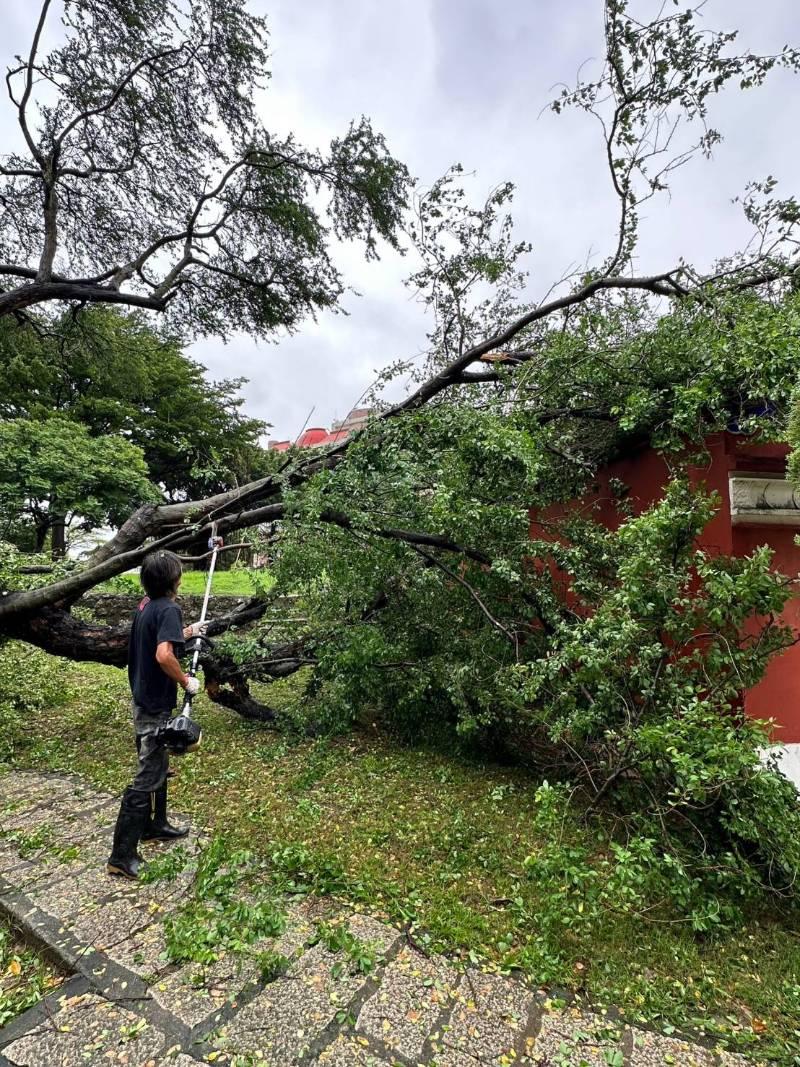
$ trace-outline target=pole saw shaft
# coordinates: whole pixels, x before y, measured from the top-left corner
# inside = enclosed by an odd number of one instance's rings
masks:
[[[217,522],[212,523],[211,538],[212,552],[201,611],[199,620],[200,624],[205,622],[210,598],[213,579],[219,548],[219,544],[216,532],[217,528]],[[196,677],[203,642],[197,640],[188,672],[191,677]],[[186,694],[182,712],[185,716],[190,716],[191,712],[192,697]]]
[[[202,606],[199,620],[200,624],[205,622],[209,603],[214,573],[218,554],[219,546],[216,534],[217,524],[213,522],[211,539],[213,546]],[[193,676],[195,676],[199,662],[200,654],[199,644],[193,655],[189,672]]]

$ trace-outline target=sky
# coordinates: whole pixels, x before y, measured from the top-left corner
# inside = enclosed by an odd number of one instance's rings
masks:
[[[574,111],[557,116],[544,109],[562,83],[572,83],[582,62],[597,63],[602,53],[602,0],[383,0],[251,0],[251,9],[269,18],[272,77],[260,107],[267,126],[280,133],[291,130],[307,145],[324,145],[347,128],[350,119],[366,114],[424,187],[457,161],[470,173],[469,187],[477,199],[506,179],[515,183],[515,234],[534,246],[528,261],[531,296],[542,296],[569,269],[607,254],[614,236],[615,207],[603,161],[603,146],[593,120]],[[365,261],[360,246],[338,247],[335,257],[349,288],[340,314],[326,313],[304,325],[296,335],[258,343],[244,335],[195,342],[188,350],[215,378],[244,376],[247,413],[271,423],[270,437],[295,438],[305,426],[327,426],[354,406],[384,365],[422,353],[429,321],[403,281],[414,264],[384,246],[379,263]],[[739,206],[731,202],[750,180],[776,176],[782,194],[800,193],[800,143],[795,133],[800,104],[800,77],[777,71],[761,89],[747,93],[725,92],[713,103],[710,120],[725,136],[710,162],[697,158],[673,177],[670,196],[645,205],[638,265],[642,273],[669,269],[682,257],[702,268],[742,245],[748,234]],[[702,16],[710,29],[738,29],[740,47],[769,53],[788,43],[800,45],[800,12],[796,0],[708,0]],[[27,47],[39,5],[27,0],[1,0],[4,62]],[[11,115],[0,107],[0,145],[12,135]]]

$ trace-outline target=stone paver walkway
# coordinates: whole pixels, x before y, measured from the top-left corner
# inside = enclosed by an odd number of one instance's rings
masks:
[[[331,1067],[471,1067],[513,1065],[532,1067],[741,1067],[753,1061],[620,1024],[604,1016],[552,1005],[545,995],[515,980],[473,969],[460,970],[444,957],[425,955],[399,930],[330,901],[309,900],[289,906],[285,932],[262,945],[290,961],[277,978],[263,978],[255,960],[223,957],[209,966],[171,964],[165,959],[164,919],[188,901],[192,875],[150,885],[122,884],[103,872],[118,801],[68,776],[26,772],[0,777],[0,911],[56,958],[72,977],[55,993],[0,1032],[0,1067],[188,1067],[201,1061],[237,1067],[287,1067],[310,1064]],[[373,949],[378,963],[362,974],[345,952],[331,950],[315,935],[319,918],[334,919]],[[143,848],[149,856],[167,846],[149,845]]]

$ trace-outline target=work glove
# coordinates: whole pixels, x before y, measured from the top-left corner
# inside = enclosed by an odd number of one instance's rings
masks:
[[[208,621],[196,622],[187,627],[187,631],[185,635],[188,639],[195,638],[199,636],[205,636],[208,628]]]
[[[193,697],[200,691],[200,681],[196,677],[188,676],[187,674],[184,684],[184,688],[187,695]]]

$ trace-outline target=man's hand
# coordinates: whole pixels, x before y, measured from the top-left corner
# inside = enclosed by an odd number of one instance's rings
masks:
[[[186,639],[195,638],[199,636],[205,636],[208,628],[208,621],[204,622],[197,622],[185,627],[183,632]]]
[[[187,695],[193,697],[200,691],[200,681],[195,677],[186,675],[183,682],[183,687]]]

